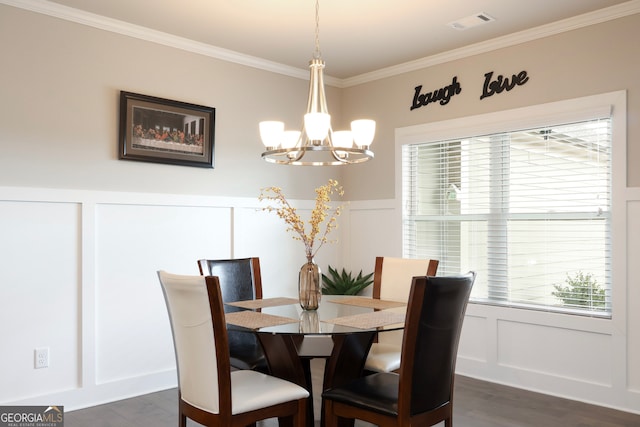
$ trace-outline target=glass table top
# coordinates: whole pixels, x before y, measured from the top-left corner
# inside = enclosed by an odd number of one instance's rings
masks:
[[[236,303],[240,305],[245,305],[255,309],[236,307],[234,303],[225,305],[227,323],[230,329],[252,331],[260,333],[318,335],[349,334],[361,332],[397,330],[404,328],[405,304],[391,301],[377,300],[370,297],[363,297],[328,295],[323,295],[318,309],[313,311],[306,311],[302,309],[296,299],[288,298],[270,298]]]

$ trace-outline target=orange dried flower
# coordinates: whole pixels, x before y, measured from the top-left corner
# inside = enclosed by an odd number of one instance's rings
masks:
[[[262,209],[270,212],[274,212],[288,224],[287,231],[294,231],[293,239],[302,241],[305,246],[305,254],[308,260],[312,259],[323,244],[335,242],[335,240],[329,241],[327,236],[334,229],[338,228],[337,218],[342,212],[343,204],[333,209],[330,205],[332,194],[344,195],[343,187],[336,180],[330,179],[327,184],[316,188],[315,206],[311,213],[311,217],[308,223],[311,229],[307,232],[305,223],[300,217],[295,208],[292,207],[279,187],[268,187],[261,189],[259,201],[268,200],[275,202],[275,206],[271,205]],[[321,229],[324,222],[324,230]]]

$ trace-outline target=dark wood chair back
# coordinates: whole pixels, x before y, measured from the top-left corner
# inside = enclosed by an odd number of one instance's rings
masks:
[[[198,260],[198,265],[201,276],[217,276],[219,279],[224,303],[245,300],[258,299],[262,299],[262,287],[259,258],[254,257],[250,258],[230,259],[204,259]]]
[[[452,407],[457,352],[468,299],[475,279],[475,272],[456,277],[423,277],[414,279],[406,321],[400,369],[398,406],[400,412],[414,415],[440,411],[446,412],[450,415],[451,410],[443,411],[443,408]]]

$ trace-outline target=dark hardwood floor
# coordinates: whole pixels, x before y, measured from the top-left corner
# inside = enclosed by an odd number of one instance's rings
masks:
[[[640,427],[640,415],[628,413],[499,385],[461,376],[456,379],[454,410],[454,427]],[[177,427],[177,389],[171,389],[134,398],[65,413],[65,427]],[[323,367],[316,363],[313,367],[314,388],[318,389]],[[278,427],[275,419],[259,423],[257,427]],[[314,400],[316,419],[319,419],[319,398],[316,392]],[[357,422],[356,427],[370,426],[369,424]],[[200,425],[189,421],[187,426],[196,427]]]

